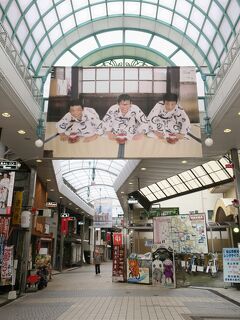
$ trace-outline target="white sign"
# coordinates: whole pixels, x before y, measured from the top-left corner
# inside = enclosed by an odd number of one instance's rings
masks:
[[[240,258],[239,249],[237,248],[224,248],[223,251],[223,276],[224,282],[239,283],[240,283]]]

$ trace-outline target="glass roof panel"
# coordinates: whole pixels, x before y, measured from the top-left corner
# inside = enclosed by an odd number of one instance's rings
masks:
[[[191,4],[185,0],[180,1],[182,2],[177,1],[176,4],[175,11],[182,15],[186,16],[187,17],[189,16],[191,9]]]
[[[96,41],[94,37],[90,37],[80,42],[71,48],[71,49],[74,53],[80,57],[81,57],[88,53],[90,47],[92,50],[98,48],[97,42]]]
[[[164,8],[159,8],[158,12],[157,19],[167,23],[170,24],[171,24],[173,14],[172,11],[169,10]]]
[[[102,33],[97,35],[97,38],[100,43],[101,46],[110,45],[116,43],[122,43],[123,41],[123,31],[119,30],[115,31],[111,31]]]
[[[75,15],[77,23],[77,24],[81,24],[90,20],[91,18],[89,8],[84,8],[86,9],[83,9],[79,11],[76,12]]]
[[[144,45],[146,46],[150,39],[151,35],[149,33],[138,31],[126,30],[125,35],[125,42],[128,43],[135,43],[137,42],[139,44]]]
[[[148,16],[152,18],[155,18],[156,16],[157,10],[157,6],[155,5],[144,3],[142,3],[141,10],[141,15],[144,16]]]
[[[50,11],[42,18],[44,23],[47,30],[51,28],[53,25],[57,23],[58,19],[55,11],[52,10]]]
[[[104,16],[106,16],[106,5],[105,3],[103,4],[96,5],[91,7],[91,11],[92,19],[98,18]]]
[[[130,14],[139,15],[140,13],[140,4],[141,3],[137,2],[124,1],[124,10],[125,14]]]
[[[176,46],[167,40],[164,39],[158,36],[154,36],[150,44],[150,47],[158,51],[167,56],[168,56],[174,52],[177,48]]]
[[[56,6],[56,8],[57,14],[60,20],[64,18],[65,16],[70,14],[72,11],[72,7],[70,2],[64,1],[60,3]]]
[[[76,27],[75,21],[74,20],[72,16],[69,16],[69,17],[65,19],[62,21],[61,22],[61,26],[63,30],[64,33],[66,33],[73,28]]]
[[[63,55],[56,61],[55,65],[60,66],[71,66],[76,63],[77,59],[78,60],[72,53],[68,51],[69,52],[67,52]]]
[[[176,2],[175,0],[161,0],[161,5],[167,8],[174,9]]]
[[[172,25],[181,30],[184,31],[186,27],[187,22],[188,21],[179,15],[175,13],[173,17],[173,20]]]
[[[212,0],[208,14],[208,15],[212,17],[211,18],[217,27],[218,27],[220,22],[222,18],[222,11],[219,5],[218,5],[213,1]]]
[[[108,14],[111,15],[118,14],[122,14],[123,12],[123,3],[120,1],[116,2],[117,3],[113,2],[108,3]]]
[[[32,6],[26,13],[26,20],[28,21],[28,25],[31,29],[37,20],[39,16],[39,15],[36,5],[32,5]],[[24,9],[23,7],[22,9]]]

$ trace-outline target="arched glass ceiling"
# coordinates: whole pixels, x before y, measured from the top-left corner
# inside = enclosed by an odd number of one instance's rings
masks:
[[[99,199],[108,198],[112,199],[113,203],[113,214],[122,214],[122,209],[121,207],[115,191],[113,185],[117,177],[124,167],[127,161],[123,160],[57,160],[61,162],[60,163],[62,176],[64,183],[68,185],[76,194],[90,206],[94,206],[94,200]]]
[[[0,15],[1,21],[21,55],[26,64],[37,74],[42,71],[42,67],[51,67],[65,53],[74,60],[74,64],[82,64],[89,53],[93,53],[91,64],[95,64],[101,54],[102,50],[106,48],[113,48],[112,56],[108,51],[108,58],[117,56],[114,47],[120,43],[124,49],[123,56],[130,56],[140,58],[137,48],[148,48],[148,53],[143,58],[150,61],[151,52],[157,52],[164,56],[166,61],[175,61],[177,54],[186,55],[200,68],[205,67],[204,72],[212,72],[221,64],[236,34],[239,30],[239,0],[197,0],[193,1],[187,0],[152,0],[124,1],[110,0],[106,1],[100,0],[38,0],[34,1],[26,0],[2,0]],[[136,51],[131,51],[131,46],[136,47]],[[107,58],[103,55],[102,60]],[[81,42],[81,46],[77,45]]]

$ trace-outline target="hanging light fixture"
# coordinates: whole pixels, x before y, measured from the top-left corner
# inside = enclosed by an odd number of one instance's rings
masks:
[[[36,133],[38,138],[35,142],[35,146],[39,148],[41,148],[43,145],[44,144],[42,139],[44,131],[44,124],[43,126],[44,120],[40,118],[39,120],[38,118],[38,125],[36,129]]]
[[[207,138],[205,140],[205,144],[207,147],[211,147],[213,144],[213,140],[211,136],[212,132],[211,124],[210,121],[210,117],[206,116],[204,119],[205,123],[204,127],[205,133],[207,136]]]

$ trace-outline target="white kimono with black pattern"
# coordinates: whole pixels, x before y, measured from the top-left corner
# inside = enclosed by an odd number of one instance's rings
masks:
[[[158,102],[151,111],[148,116],[149,124],[149,128],[150,132],[159,132],[163,134],[165,138],[169,136],[169,134],[183,134],[186,138],[189,131],[190,133],[190,121],[188,116],[180,105],[176,104],[175,108],[171,111],[166,111],[165,107],[163,102]]]
[[[100,128],[102,134],[109,132],[111,132],[116,135],[120,134],[126,136],[127,139],[130,140],[137,134],[146,134],[149,130],[148,122],[147,118],[141,109],[136,105],[132,104],[128,112],[124,116],[121,112],[118,104],[117,104],[110,107],[102,120],[102,124]]]
[[[78,119],[72,116],[70,112],[64,115],[64,116],[61,120],[57,122],[56,127],[57,127],[57,131],[59,134],[63,133],[68,136],[70,136],[70,134],[75,134],[78,136],[90,137],[97,133],[97,128],[100,124],[101,122],[99,116],[95,110],[96,109],[86,107],[83,109],[82,118]]]

